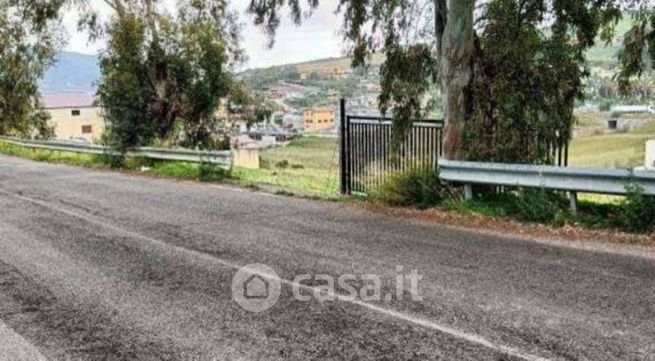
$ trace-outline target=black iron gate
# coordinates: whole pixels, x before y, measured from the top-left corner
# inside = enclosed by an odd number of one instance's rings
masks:
[[[436,169],[438,165],[438,159],[441,154],[441,145],[443,124],[443,120],[417,120],[413,122],[411,129],[407,132],[404,142],[400,144],[396,152],[392,152],[392,120],[388,118],[365,116],[353,116],[346,113],[344,100],[341,100],[341,193],[350,195],[354,192],[367,193],[381,186],[391,175],[425,167]]]
[[[396,151],[392,153],[392,119],[380,117],[347,115],[345,101],[343,98],[340,105],[341,111],[341,160],[341,194],[366,193],[374,190],[384,184],[393,174],[402,173],[419,168],[437,169],[438,165],[438,160],[442,153],[443,120],[436,120],[424,119],[414,121],[403,142]],[[550,147],[551,156],[555,165],[564,167],[568,166],[569,147],[568,143]]]

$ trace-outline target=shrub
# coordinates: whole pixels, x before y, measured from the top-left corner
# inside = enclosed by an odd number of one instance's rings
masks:
[[[287,160],[283,160],[276,163],[276,167],[280,169],[285,169],[289,167],[289,162]]]
[[[614,104],[610,101],[603,101],[599,106],[599,111],[602,112],[609,112],[611,109],[613,105]]]
[[[418,169],[404,173],[399,173],[394,175],[386,182],[382,185],[378,191],[374,193],[373,197],[379,201],[394,206],[415,206],[421,209],[432,207],[438,205],[443,199],[443,195],[444,187],[440,181],[438,171],[422,169]]]
[[[213,182],[222,181],[231,177],[231,172],[219,167],[214,164],[208,163],[201,163],[198,168],[198,180],[205,182]]]
[[[126,157],[125,157],[121,155],[115,155],[107,153],[98,156],[101,162],[102,163],[114,169],[123,168],[125,164]]]
[[[524,188],[520,190],[516,203],[518,217],[523,221],[545,223],[554,223],[556,220],[561,223],[563,218],[562,212],[566,206],[566,200],[559,194],[541,189]]]
[[[260,164],[260,169],[270,169],[271,167],[271,163],[269,159],[260,156],[259,158]]]
[[[619,214],[619,221],[621,226],[628,231],[633,232],[652,232],[655,228],[655,197],[645,195],[642,187],[636,184],[630,184],[626,186],[627,194],[625,200],[622,202]]]

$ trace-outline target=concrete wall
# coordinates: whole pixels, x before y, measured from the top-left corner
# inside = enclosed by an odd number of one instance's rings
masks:
[[[51,116],[50,122],[55,126],[55,135],[56,139],[65,140],[72,138],[84,138],[90,141],[99,140],[104,130],[105,126],[104,120],[101,113],[101,108],[95,107],[89,108],[69,108],[47,109]],[[79,115],[73,115],[73,111],[79,111]],[[91,131],[87,133],[83,130]]]
[[[259,149],[251,149],[245,148],[243,149],[233,149],[233,166],[242,168],[251,169],[260,169],[260,153]]]
[[[647,141],[646,145],[645,166],[646,168],[651,170],[655,170],[655,139]]]

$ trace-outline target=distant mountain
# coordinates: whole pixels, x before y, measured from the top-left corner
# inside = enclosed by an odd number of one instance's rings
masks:
[[[56,59],[56,63],[46,74],[40,84],[41,92],[63,92],[74,91],[95,92],[100,75],[97,56],[68,52],[62,52],[57,55]]]

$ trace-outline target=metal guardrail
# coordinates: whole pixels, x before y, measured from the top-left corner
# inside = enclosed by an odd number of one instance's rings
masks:
[[[619,195],[627,194],[626,185],[631,183],[640,185],[644,190],[644,194],[655,196],[655,172],[636,170],[581,168],[491,163],[454,161],[439,159],[440,179],[465,185],[465,198],[470,199],[472,195],[471,184],[478,184],[538,188],[571,192],[571,204],[573,211],[577,206],[577,193],[589,193]]]
[[[144,147],[140,147],[128,151],[125,155],[133,157],[141,157],[158,160],[179,161],[194,163],[209,163],[218,165],[225,168],[231,168],[233,163],[233,155],[231,151],[201,151],[185,149],[171,149]],[[47,141],[25,140],[10,137],[0,136],[0,141],[32,149],[37,149],[84,154],[99,155],[105,154],[114,155],[118,153],[106,147],[100,145],[61,141]]]

